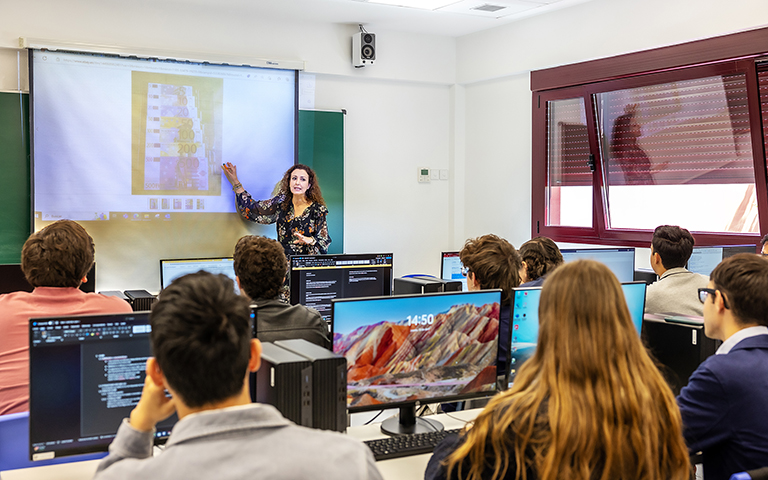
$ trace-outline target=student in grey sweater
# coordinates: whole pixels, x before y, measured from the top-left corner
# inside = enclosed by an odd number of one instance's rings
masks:
[[[382,479],[370,451],[364,444],[342,434],[299,427],[284,418],[271,405],[251,404],[248,386],[249,373],[260,367],[261,343],[251,336],[249,300],[235,293],[233,283],[225,276],[199,272],[178,279],[162,292],[151,313],[151,343],[155,356],[147,361],[147,374],[141,398],[128,419],[124,420],[110,448],[110,453],[99,465],[95,479],[239,479],[246,478],[285,479]],[[152,444],[156,423],[175,413],[179,418],[162,453],[152,457]]]
[[[695,240],[688,230],[677,226],[664,225],[656,228],[653,235],[651,250],[651,266],[660,279],[647,287],[645,313],[662,314],[662,313],[697,316],[703,316],[703,306],[698,298],[698,288],[706,288],[709,277],[688,271],[685,266],[692,253]]]

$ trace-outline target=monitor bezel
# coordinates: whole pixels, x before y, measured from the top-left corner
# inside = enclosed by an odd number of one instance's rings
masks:
[[[497,380],[492,390],[469,393],[462,395],[454,395],[415,400],[411,400],[382,404],[351,407],[347,404],[347,412],[352,413],[393,409],[439,403],[455,402],[479,398],[491,397],[500,391]],[[457,292],[439,292],[420,294],[409,294],[390,297],[363,297],[344,299],[332,299],[331,328],[332,346],[335,333],[334,327],[335,309],[337,303],[379,300],[384,301],[395,301],[410,298],[418,298],[442,296],[474,295],[484,293],[497,292],[499,296],[499,312],[504,304],[501,299],[502,289],[488,289],[475,291]],[[496,373],[495,378],[499,379],[499,371],[498,360],[500,343],[497,338],[496,355]]]

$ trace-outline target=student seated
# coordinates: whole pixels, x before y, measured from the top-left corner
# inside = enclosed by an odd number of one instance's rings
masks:
[[[520,368],[510,389],[493,397],[471,427],[456,435],[449,436],[438,446],[429,462],[425,476],[427,480],[457,478],[473,480],[524,478],[542,480],[567,479],[585,480],[602,479],[687,480],[692,473],[688,453],[682,435],[682,423],[672,392],[643,347],[631,319],[619,282],[605,265],[590,259],[565,264],[554,271],[543,285],[539,311],[540,332],[536,351]]]
[[[485,289],[502,289],[499,331],[500,338],[509,338],[511,302],[512,289],[520,285],[519,273],[521,266],[520,255],[512,245],[506,240],[493,234],[488,234],[483,236],[467,240],[459,255],[463,268],[463,272],[467,279],[467,286],[469,291]],[[508,358],[508,344],[500,341],[499,360],[500,365],[504,365]]]
[[[744,253],[725,258],[712,272],[708,286],[699,290],[699,299],[703,302],[705,336],[724,341],[715,353],[703,362],[691,376],[686,387],[682,389],[677,399],[682,414],[685,436],[690,453],[703,452],[704,479],[709,480],[727,479],[734,473],[768,466],[768,416],[765,411],[768,393],[768,259],[758,255]]]
[[[288,270],[288,264],[282,245],[275,240],[260,236],[245,236],[240,239],[236,245],[234,253],[234,269],[239,287],[252,301],[252,307],[255,313],[257,338],[266,342],[289,339],[303,339],[327,349],[331,348],[330,332],[325,322],[316,310],[300,305],[290,305],[278,299]]]
[[[768,246],[766,245],[768,242],[768,234],[764,236],[763,236],[761,240],[759,245],[760,247],[760,251],[762,255],[768,255]]]
[[[151,330],[150,341],[155,357],[147,360],[145,384],[138,404],[120,426],[109,453],[99,464],[95,479],[239,479],[258,478],[281,479],[380,479],[372,454],[364,444],[342,434],[300,427],[287,420],[273,406],[251,403],[248,384],[249,372],[257,371],[260,365],[261,342],[252,338],[249,301],[246,297],[235,294],[233,282],[225,276],[199,272],[181,277],[162,291],[150,314]],[[175,412],[179,418],[162,453],[152,457],[155,424]]]
[[[540,236],[531,239],[523,244],[520,248],[519,252],[522,259],[522,268],[520,269],[521,287],[537,287],[542,285],[547,275],[551,273],[555,268],[564,263],[563,256],[554,241],[547,237]]]
[[[122,299],[94,293],[86,293],[77,288],[83,283],[94,262],[94,245],[92,239],[82,226],[70,220],[59,220],[32,234],[25,243],[22,249],[21,267],[26,279],[35,289],[31,292],[16,292],[0,295],[0,415],[23,412],[28,410],[29,380],[29,358],[28,319],[36,317],[131,312],[131,306]]]
[[[657,281],[647,287],[645,312],[655,314],[665,313],[698,316],[702,316],[703,310],[701,303],[697,299],[696,294],[698,288],[706,287],[708,280],[706,276],[691,272],[684,268],[693,251],[695,241],[689,231],[678,226],[663,225],[656,228],[653,235],[651,250],[651,267],[659,277]]]

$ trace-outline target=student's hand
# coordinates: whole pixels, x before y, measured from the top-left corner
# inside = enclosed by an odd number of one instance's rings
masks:
[[[152,430],[157,423],[171,416],[176,410],[173,398],[167,398],[164,385],[157,385],[149,375],[147,375],[144,384],[141,397],[139,401],[130,414],[130,422],[131,426],[140,431],[146,432]]]
[[[230,162],[225,162],[227,163],[222,164],[222,170],[230,183],[233,186],[240,183],[237,176],[237,171],[236,166]]]

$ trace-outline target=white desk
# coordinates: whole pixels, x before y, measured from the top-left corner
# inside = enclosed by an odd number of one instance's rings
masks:
[[[0,472],[0,480],[90,480],[93,476],[100,460],[89,461],[13,470]],[[377,466],[382,474],[384,480],[422,480],[431,454],[421,455],[381,461],[377,462]],[[482,409],[474,409],[448,414],[442,414],[428,417],[441,422],[446,429],[454,429],[463,427],[465,423],[474,419]],[[351,427],[347,429],[347,434],[362,441],[387,437],[380,430],[380,422],[369,425]]]

